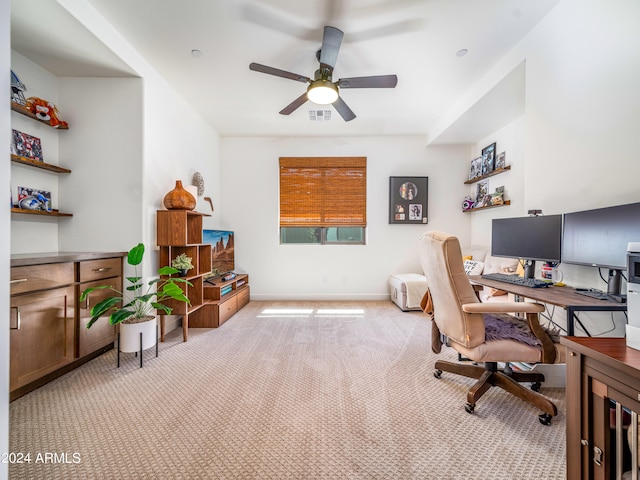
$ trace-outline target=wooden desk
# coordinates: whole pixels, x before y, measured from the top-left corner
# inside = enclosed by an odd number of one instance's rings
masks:
[[[567,479],[598,479],[621,478],[621,472],[633,469],[629,459],[630,451],[624,440],[627,434],[621,420],[631,412],[632,420],[636,412],[640,412],[640,351],[627,347],[625,338],[560,337],[560,342],[567,347],[566,415],[567,421],[566,441],[567,451]],[[612,429],[612,405],[616,413]],[[627,461],[623,463],[623,453],[627,456]],[[622,406],[628,412],[623,414]],[[621,421],[616,425],[618,417]]]
[[[588,336],[591,336],[587,330],[577,317],[576,313],[582,311],[615,311],[626,312],[627,308],[626,303],[620,303],[610,300],[604,300],[596,299],[577,293],[574,288],[566,286],[564,287],[553,286],[540,288],[535,288],[523,286],[482,278],[482,276],[468,276],[471,282],[477,284],[505,291],[521,297],[529,298],[536,301],[561,307],[566,311],[567,323],[567,335],[570,336],[574,335],[574,321],[578,323]]]

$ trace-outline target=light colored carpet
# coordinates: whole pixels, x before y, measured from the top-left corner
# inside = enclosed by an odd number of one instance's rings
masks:
[[[124,354],[122,367],[117,370],[115,352],[110,352],[10,404],[10,450],[31,453],[31,464],[10,465],[10,479],[517,479],[565,479],[565,409],[563,389],[541,388],[556,404],[560,413],[549,427],[542,426],[536,417],[540,412],[496,388],[480,399],[472,416],[463,409],[471,380],[445,373],[440,381],[432,376],[435,358],[455,360],[455,352],[446,348],[437,356],[430,351],[430,323],[420,312],[405,313],[389,302],[252,302],[219,329],[190,329],[188,343],[181,342],[181,331],[175,330],[161,346],[158,358],[148,349],[143,369],[131,354]],[[36,462],[37,454],[54,453],[69,463]]]

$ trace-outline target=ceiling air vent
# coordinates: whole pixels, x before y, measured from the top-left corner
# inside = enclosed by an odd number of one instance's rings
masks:
[[[313,109],[315,110],[309,110],[309,117],[310,121],[330,121],[331,119],[331,110],[317,110]]]

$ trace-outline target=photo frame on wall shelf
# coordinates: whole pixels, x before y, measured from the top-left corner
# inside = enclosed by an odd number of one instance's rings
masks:
[[[470,166],[469,176],[469,180],[472,180],[482,175],[482,157],[477,157],[471,161]]]
[[[43,162],[43,153],[40,139],[17,130],[13,129],[13,148],[15,151],[15,155],[36,160]]]
[[[484,175],[490,173],[494,170],[495,160],[495,156],[496,144],[495,142],[482,149],[481,153],[482,163],[482,174]]]
[[[489,195],[489,179],[479,181],[476,185],[476,197],[474,205],[474,208],[478,208],[484,206],[485,206],[485,200]],[[489,199],[490,202],[490,196]]]
[[[389,177],[390,182],[389,199],[389,224],[428,224],[428,177]]]
[[[506,168],[506,155],[504,151],[503,151],[496,156],[494,167],[495,170],[502,169]]]
[[[18,208],[50,212],[52,211],[51,193],[48,191],[40,190],[32,188],[18,186]]]

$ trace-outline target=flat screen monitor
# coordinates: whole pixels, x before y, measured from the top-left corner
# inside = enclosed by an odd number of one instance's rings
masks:
[[[608,294],[620,295],[620,273],[627,268],[627,247],[629,242],[640,242],[640,203],[622,205],[569,213],[564,214],[563,249],[563,262],[568,264],[585,265],[609,269],[608,288]]]
[[[520,258],[525,260],[525,277],[533,279],[535,268],[535,261],[554,262],[561,262],[562,215],[545,215],[536,216],[496,219],[492,220],[492,231],[491,254],[499,257]]]
[[[203,232],[203,243],[212,245],[212,259],[211,272],[215,275],[222,275],[233,271],[235,267],[234,244],[234,231],[204,229]]]

